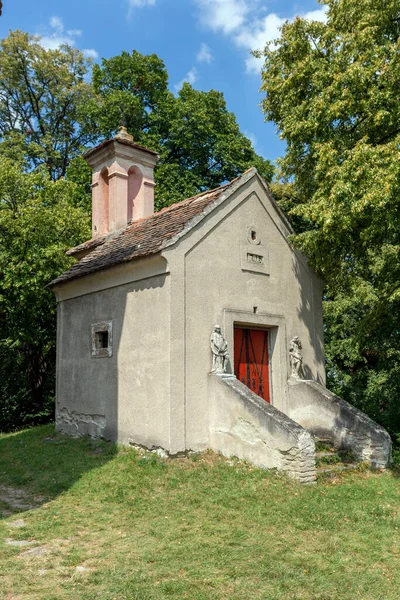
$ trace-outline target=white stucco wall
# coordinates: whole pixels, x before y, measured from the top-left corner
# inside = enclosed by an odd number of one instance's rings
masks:
[[[208,386],[210,406],[210,447],[228,457],[233,456],[246,460],[262,468],[276,468],[285,472],[291,477],[303,483],[312,483],[316,480],[315,461],[315,444],[310,434],[284,414],[260,398],[233,376],[210,374],[208,378]]]
[[[56,415],[58,429],[71,434],[89,434],[124,443],[142,444],[147,447],[157,446],[169,448],[169,356],[170,338],[169,331],[170,295],[169,290],[170,280],[168,274],[161,274],[78,296],[79,289],[74,290],[75,297],[60,301],[58,307],[57,382],[57,394]],[[96,358],[91,356],[91,324],[102,321],[112,321],[113,333],[113,353],[111,357]],[[64,296],[68,286],[63,286]],[[88,285],[82,280],[81,285]]]
[[[253,178],[225,203],[211,213],[204,222],[165,255],[168,261],[175,290],[174,303],[180,298],[182,314],[171,314],[172,321],[179,322],[179,331],[184,340],[184,348],[180,348],[172,368],[180,370],[182,383],[173,400],[178,403],[178,394],[182,396],[185,428],[180,443],[189,449],[201,449],[209,446],[209,404],[207,388],[207,377],[211,367],[210,335],[213,326],[217,323],[221,325],[228,344],[233,366],[233,323],[238,320],[244,324],[271,327],[271,387],[272,405],[287,413],[288,401],[287,379],[289,374],[288,341],[297,334],[303,343],[304,363],[307,375],[322,383],[325,379],[322,332],[321,282],[307,266],[304,260],[290,248],[284,237],[284,225],[277,226],[274,219],[279,221],[275,210],[257,179]],[[262,244],[269,253],[269,275],[242,270],[241,245],[248,243],[248,229],[251,225],[255,228]]]
[[[271,404],[288,415],[289,399],[287,380],[289,373],[288,342],[296,334],[302,341],[306,376],[323,383],[325,379],[322,332],[321,282],[299,254],[295,253],[285,240],[289,231],[257,177],[253,177],[245,182],[186,235],[158,255],[114,267],[59,286],[56,290],[59,305],[57,383],[57,426],[68,433],[98,435],[124,443],[142,444],[147,447],[161,446],[173,454],[187,450],[200,450],[210,446],[210,407],[207,381],[211,366],[210,334],[214,325],[219,322],[229,345],[231,373],[233,369],[233,327],[235,322],[250,326],[270,328],[270,360]],[[92,322],[113,321],[113,356],[109,358],[92,358],[90,352],[90,330]],[[268,274],[243,269],[243,247],[249,244],[249,226],[255,229],[269,265]]]
[[[328,390],[315,381],[297,380],[290,380],[289,385],[290,407],[289,416],[312,434],[318,437],[331,439],[335,447],[350,450],[358,460],[369,462],[373,467],[384,468],[391,462],[391,450],[392,444],[390,436],[384,428],[376,423],[365,414]]]

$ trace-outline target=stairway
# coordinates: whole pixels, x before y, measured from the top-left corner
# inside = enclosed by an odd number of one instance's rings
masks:
[[[314,437],[314,440],[316,448],[316,470],[318,479],[325,478],[333,478],[346,471],[361,470],[365,465],[355,459],[350,450],[340,450],[333,447],[332,440],[328,439]]]

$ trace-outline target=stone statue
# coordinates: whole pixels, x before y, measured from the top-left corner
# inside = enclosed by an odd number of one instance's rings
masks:
[[[221,332],[221,328],[219,325],[215,325],[212,332],[210,342],[213,356],[212,367],[212,373],[225,373],[228,359],[228,346],[226,341]]]
[[[303,356],[301,352],[302,346],[299,337],[295,336],[289,343],[289,351],[291,371],[291,377],[298,379],[302,379],[302,368]]]

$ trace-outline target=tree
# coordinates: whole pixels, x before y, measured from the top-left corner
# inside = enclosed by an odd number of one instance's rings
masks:
[[[158,208],[233,178],[248,167],[255,164],[268,179],[272,176],[272,165],[254,153],[250,142],[240,131],[233,114],[228,112],[222,95],[217,92],[198,92],[186,84],[176,98],[168,89],[168,75],[163,63],[156,55],[144,56],[134,51],[103,61],[101,66],[93,65],[93,82],[86,81],[90,65],[79,51],[64,46],[57,50],[45,50],[36,38],[16,30],[0,43],[0,317],[2,326],[0,336],[0,373],[2,380],[0,395],[0,430],[38,422],[51,414],[54,395],[55,349],[55,298],[46,285],[74,261],[66,256],[64,251],[90,237],[90,169],[81,156],[84,149],[114,134],[124,119],[135,139],[160,152],[160,163],[156,170]]]
[[[207,189],[212,189],[236,177],[252,166],[256,166],[263,177],[270,181],[274,172],[271,163],[256,154],[249,139],[240,131],[234,114],[228,111],[222,93],[212,90],[208,92],[197,91],[186,82],[176,97],[170,94],[157,112],[153,113],[149,135],[157,140],[157,147],[160,154],[160,160],[156,170],[156,199],[160,207],[167,205]]]
[[[328,10],[326,23],[308,21],[298,18],[282,27],[280,38],[264,50],[265,62],[262,74],[262,89],[266,93],[263,106],[267,119],[275,122],[287,144],[287,151],[280,164],[284,177],[292,179],[301,202],[291,210],[311,225],[293,240],[308,256],[327,281],[326,304],[328,374],[331,386],[346,398],[365,409],[393,432],[400,432],[400,407],[398,400],[400,389],[400,163],[399,156],[400,134],[400,107],[398,101],[400,90],[400,15],[398,1],[389,0],[383,4],[378,0],[323,0]]]
[[[98,129],[104,137],[110,137],[116,132],[123,121],[131,134],[136,139],[141,138],[144,132],[148,131],[150,115],[160,104],[168,92],[168,75],[163,61],[156,55],[143,55],[133,49],[131,54],[124,51],[120,55],[107,59],[102,59],[102,65],[93,64],[92,80],[94,91],[101,99],[100,104],[97,97],[91,107]]]
[[[39,422],[53,413],[54,386],[56,310],[54,296],[47,286],[50,281],[72,264],[73,260],[65,256],[65,250],[90,236],[90,225],[87,211],[73,202],[76,197],[76,184],[63,180],[52,182],[44,167],[29,173],[23,172],[23,156],[17,161],[0,155],[0,317],[1,323],[0,346],[0,369],[2,385],[0,391],[0,430],[7,430],[19,425]]]
[[[2,139],[9,139],[11,135],[25,151],[33,166],[45,164],[52,179],[56,180],[64,176],[70,159],[81,153],[83,147],[98,140],[98,134],[86,127],[87,107],[94,96],[92,87],[85,79],[91,62],[86,60],[81,52],[66,45],[57,50],[45,50],[40,44],[38,38],[19,31],[15,31],[1,41],[0,48],[0,135]]]
[[[233,113],[228,111],[223,95],[217,91],[199,92],[186,82],[176,96],[168,90],[168,74],[162,61],[156,55],[144,56],[134,50],[131,54],[124,52],[120,55],[94,66],[93,75],[94,88],[99,97],[89,108],[90,120],[96,123],[97,130],[103,137],[109,137],[117,131],[123,118],[135,140],[158,152],[161,157],[155,171],[156,184],[156,206],[160,208],[209,188],[213,188],[235,177],[251,166],[255,166],[268,181],[272,178],[273,170],[271,163],[256,154],[249,139],[241,133]]]

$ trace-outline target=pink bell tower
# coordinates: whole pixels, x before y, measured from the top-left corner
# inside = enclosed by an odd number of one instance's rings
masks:
[[[103,236],[123,228],[130,222],[150,216],[154,213],[154,168],[158,159],[158,154],[135,143],[132,136],[127,132],[126,128],[122,126],[119,133],[112,139],[103,142],[85,154],[85,158],[93,170],[92,179],[92,238]]]

